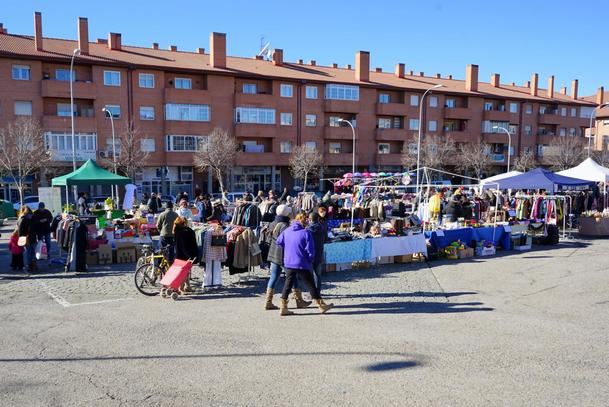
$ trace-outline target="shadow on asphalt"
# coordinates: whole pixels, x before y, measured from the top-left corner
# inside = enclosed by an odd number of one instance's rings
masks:
[[[395,361],[391,362],[385,362],[377,363],[366,366],[361,369],[367,372],[380,372],[403,369],[412,368],[420,366],[420,363],[416,361]]]
[[[452,297],[466,295],[475,295],[479,292],[426,292],[418,291],[416,292],[385,293],[359,294],[347,295],[324,295],[324,298],[340,299],[365,298],[389,298],[412,297],[434,298],[441,297]]]
[[[484,311],[493,311],[495,308],[487,307],[479,307],[484,304],[480,302],[452,303],[422,302],[400,301],[385,303],[368,303],[349,305],[335,305],[332,311],[332,315],[357,315],[380,314],[402,314],[425,313],[433,314],[440,313],[458,313]],[[302,314],[305,315],[316,315],[314,314]]]

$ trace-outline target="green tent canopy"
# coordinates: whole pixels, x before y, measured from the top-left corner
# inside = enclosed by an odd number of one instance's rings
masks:
[[[78,169],[68,174],[58,177],[52,179],[52,186],[63,186],[86,185],[125,185],[131,182],[130,178],[117,175],[109,171],[98,166],[94,160],[89,159]]]

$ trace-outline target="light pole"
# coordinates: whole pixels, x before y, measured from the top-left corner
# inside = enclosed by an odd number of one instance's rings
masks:
[[[74,111],[73,83],[75,81],[73,68],[75,57],[81,53],[81,50],[78,48],[73,50],[70,66],[70,89],[71,123],[71,135],[72,153],[72,157],[73,171],[77,170],[76,169],[76,160],[75,137]],[[73,191],[75,203],[77,199],[77,185],[73,186]]]
[[[338,119],[338,123],[346,123],[351,127],[352,133],[353,142],[352,151],[352,180],[353,180],[355,172],[355,168],[356,146],[356,139],[354,127],[350,121],[342,119]],[[351,228],[353,228],[354,208],[354,202],[352,202],[351,209]]]
[[[609,106],[609,103],[604,103],[593,109],[590,116],[590,123],[589,128],[590,130],[588,148],[588,158],[590,158],[591,152],[591,141],[593,136],[592,135],[592,129],[593,119],[596,115],[596,110],[602,108],[606,106]]]
[[[113,115],[111,111],[104,107],[102,110],[110,119],[111,120],[112,138],[113,163],[113,168],[115,176],[117,173],[116,162],[115,139],[115,130],[113,118]],[[111,185],[112,197],[113,202],[114,200],[114,185]],[[118,207],[118,191],[117,189],[116,200],[116,204]]]
[[[496,129],[504,131],[508,136],[508,145],[507,164],[507,171],[505,172],[509,172],[510,170],[510,165],[511,145],[511,135],[508,129],[504,128],[505,127],[493,126],[493,129]]]
[[[431,87],[424,92],[420,102],[418,129],[417,155],[417,174],[416,181],[417,179],[416,190],[418,196],[419,190],[420,177],[419,173],[420,163],[420,153],[422,133],[423,124],[422,123],[423,112],[425,96],[433,90],[438,88],[445,87],[441,84],[438,84]]]

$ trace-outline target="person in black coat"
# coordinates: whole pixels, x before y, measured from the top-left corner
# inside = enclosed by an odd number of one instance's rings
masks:
[[[444,208],[443,210],[444,214],[444,218],[446,222],[456,222],[459,217],[461,217],[462,208],[461,205],[461,194],[454,194]]]
[[[178,217],[175,222],[173,230],[175,238],[175,259],[186,260],[195,259],[198,255],[198,249],[194,231],[188,227],[188,221],[183,217]],[[192,291],[189,283],[190,275],[189,275],[180,288],[181,291],[186,292]]]
[[[150,198],[147,202],[148,209],[151,214],[155,214],[159,212],[159,207],[156,195],[155,193],[152,193]]]
[[[31,210],[28,206],[23,206],[20,212],[20,216],[17,222],[17,229],[19,237],[27,237],[27,243],[24,247],[24,259],[30,274],[37,270],[35,251],[37,240],[36,228],[33,219],[33,215]]]
[[[327,225],[325,228],[321,221],[321,217],[318,213],[312,212],[309,216],[309,224],[307,228],[312,234],[315,248],[315,254],[313,262],[313,274],[316,287],[318,291],[321,291],[321,277],[323,269],[323,260],[324,246],[327,236]]]

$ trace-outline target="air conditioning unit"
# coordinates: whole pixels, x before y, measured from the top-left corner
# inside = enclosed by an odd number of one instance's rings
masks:
[[[99,154],[100,158],[107,158],[108,155],[106,151],[99,151]]]

